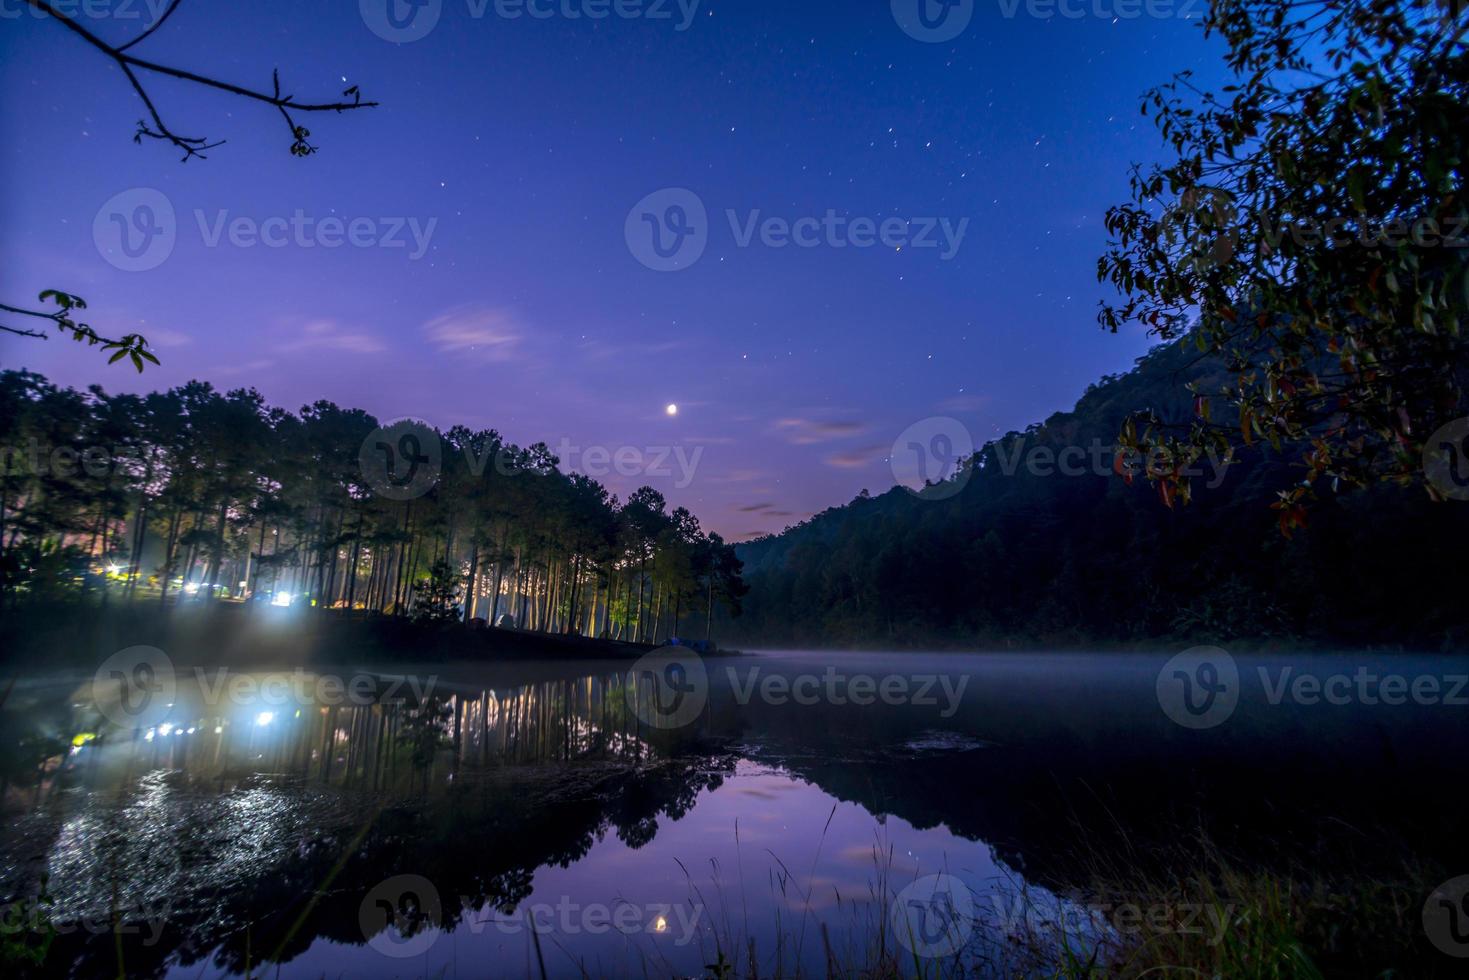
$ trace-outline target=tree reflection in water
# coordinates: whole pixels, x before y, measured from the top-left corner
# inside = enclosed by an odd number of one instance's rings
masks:
[[[116,976],[120,949],[129,976],[161,975],[169,964],[204,964],[242,973],[268,962],[287,962],[321,938],[354,946],[365,941],[358,911],[365,895],[387,877],[411,873],[432,880],[443,902],[443,928],[453,930],[466,915],[512,915],[529,894],[536,868],[578,861],[609,830],[634,849],[653,839],[660,818],[677,819],[733,769],[734,759],[694,737],[649,730],[627,706],[621,674],[608,674],[494,689],[444,691],[361,704],[243,703],[205,709],[199,690],[181,691],[165,717],[131,731],[108,729],[85,700],[69,700],[65,691],[42,691],[13,702],[4,717],[7,766],[6,903],[38,893],[43,876],[57,901],[46,913],[54,922],[123,922],[125,935],[79,929],[56,936],[48,963],[74,963],[74,976]],[[150,920],[162,918],[161,939],[149,946]]]

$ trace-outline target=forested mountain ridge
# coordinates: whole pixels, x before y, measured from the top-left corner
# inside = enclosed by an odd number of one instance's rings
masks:
[[[1219,360],[1201,358],[1188,339],[1153,349],[1133,370],[1091,386],[1072,409],[982,447],[961,491],[945,499],[924,499],[901,487],[832,508],[782,533],[739,546],[751,592],[730,631],[746,645],[939,646],[1073,646],[1139,642],[1271,640],[1357,646],[1387,644],[1437,649],[1465,642],[1464,563],[1453,542],[1467,540],[1469,503],[1431,501],[1421,487],[1386,486],[1326,498],[1310,512],[1307,526],[1284,536],[1270,503],[1304,472],[1294,459],[1256,447],[1221,472],[1202,464],[1190,504],[1165,507],[1154,484],[1113,473],[1117,435],[1129,413],[1149,408],[1165,419],[1187,419],[1193,408],[1187,383],[1214,390],[1228,378]],[[1069,472],[1063,476],[1053,460],[1069,446]]]

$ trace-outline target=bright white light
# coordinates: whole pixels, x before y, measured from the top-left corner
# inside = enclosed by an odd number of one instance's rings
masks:
[[[262,727],[269,725],[275,717],[273,712],[261,712],[256,716],[255,725]]]
[[[668,925],[666,918],[659,914],[655,919],[654,924],[654,930],[659,933],[663,933],[667,931]]]
[[[174,727],[170,723],[165,723],[158,727],[158,733],[163,736],[169,736]]]
[[[184,591],[188,594],[192,595],[197,593],[200,587],[199,583],[192,582],[184,585]]]
[[[116,564],[108,565],[108,573],[115,575],[122,573],[122,566]]]
[[[677,415],[679,410],[678,405],[673,403],[671,403],[666,406],[665,411],[667,415],[671,417]]]
[[[279,591],[274,595],[271,605],[286,607],[291,605],[293,598],[291,593],[283,591]]]

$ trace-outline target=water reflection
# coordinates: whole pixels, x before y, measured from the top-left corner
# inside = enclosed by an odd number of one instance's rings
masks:
[[[756,943],[756,960],[824,966],[823,942],[858,945],[882,934],[885,896],[919,875],[952,871],[979,903],[974,918],[993,928],[1007,906],[988,899],[1026,891],[1031,910],[1063,916],[1067,886],[1084,883],[1095,851],[1114,850],[1138,862],[1210,821],[1215,837],[1242,846],[1290,847],[1293,833],[1319,844],[1325,815],[1358,833],[1380,826],[1450,856],[1456,823],[1438,802],[1458,763],[1440,750],[1462,724],[1449,714],[1367,711],[1341,715],[1250,712],[1227,738],[1160,727],[1146,671],[1113,660],[1106,666],[973,659],[911,662],[913,669],[962,669],[974,683],[949,717],[920,706],[800,705],[739,697],[723,669],[711,669],[708,707],[691,726],[668,730],[647,724],[643,693],[624,670],[549,664],[528,676],[489,678],[464,670],[411,683],[374,673],[362,697],[321,699],[319,685],[292,685],[283,698],[255,675],[250,697],[224,697],[214,675],[181,677],[174,693],[129,728],[107,724],[90,683],[43,678],[15,685],[0,715],[6,831],[0,837],[1,895],[29,937],[47,923],[59,926],[47,963],[71,963],[74,976],[132,975],[245,975],[281,969],[284,976],[433,974],[467,962],[497,964],[496,975],[579,974],[697,974],[736,937]],[[576,931],[515,928],[540,910],[584,924]],[[627,928],[594,932],[587,917],[628,911]],[[433,902],[418,888],[384,896],[385,883],[405,878],[429,882]],[[761,661],[765,671],[801,671],[801,658]],[[969,942],[982,969],[987,934]],[[43,891],[46,907],[16,906]]]

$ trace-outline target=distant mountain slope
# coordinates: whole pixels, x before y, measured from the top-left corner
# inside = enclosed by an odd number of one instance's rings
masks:
[[[1228,468],[1214,490],[1197,478],[1193,504],[1167,509],[1144,478],[1128,483],[1110,471],[1116,434],[1129,411],[1151,407],[1166,418],[1185,419],[1192,409],[1186,382],[1203,379],[1211,390],[1226,379],[1219,365],[1183,344],[1157,348],[1129,372],[1090,387],[1073,409],[986,446],[961,493],[944,500],[923,499],[901,488],[830,509],[783,533],[740,546],[750,590],[743,615],[722,632],[747,645],[1014,646],[1262,639],[1356,646],[1385,644],[1434,649],[1469,644],[1466,560],[1469,541],[1469,503],[1432,504],[1421,489],[1383,488],[1327,500],[1311,515],[1310,526],[1287,540],[1276,527],[1275,492],[1302,475],[1288,458],[1257,453]],[[1069,446],[1088,453],[1085,475],[1061,475],[1045,462]]]

